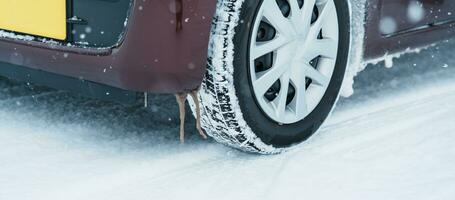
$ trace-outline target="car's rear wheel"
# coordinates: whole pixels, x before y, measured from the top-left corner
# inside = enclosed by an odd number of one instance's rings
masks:
[[[337,99],[346,68],[349,49],[349,8],[346,0],[260,0],[256,1],[244,0],[219,0],[212,30],[207,71],[199,96],[202,110],[202,125],[208,134],[218,141],[242,150],[261,153],[276,153],[301,142],[307,139],[317,131],[332,109]]]

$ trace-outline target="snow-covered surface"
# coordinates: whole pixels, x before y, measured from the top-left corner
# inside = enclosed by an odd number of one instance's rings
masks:
[[[194,121],[188,121],[189,138],[186,145],[178,145],[178,111],[173,95],[160,95],[151,97],[152,103],[148,109],[129,107],[88,99],[53,90],[0,80],[0,199],[10,200],[95,199],[129,199],[133,200],[154,199],[331,199],[365,200],[403,199],[424,200],[430,199],[451,200],[455,198],[455,62],[452,58],[455,42],[448,41],[416,54],[405,55],[396,60],[393,68],[387,69],[382,65],[370,66],[356,77],[355,88],[356,93],[350,98],[341,100],[332,117],[317,135],[301,146],[283,154],[272,156],[259,156],[242,153],[209,141],[202,141],[192,127]]]
[[[387,68],[392,68],[394,64],[394,59],[400,58],[402,56],[407,54],[416,53],[418,54],[419,53],[423,50],[436,45],[436,43],[435,42],[434,44],[422,47],[413,49],[409,48],[401,52],[396,53],[392,54],[386,54],[383,56],[379,58],[364,61],[364,64],[365,66],[369,64],[375,65],[381,62],[384,62],[384,66]],[[447,40],[443,42],[448,42],[448,40]]]
[[[5,30],[0,30],[0,38],[8,38],[21,40],[28,41],[32,41],[36,38],[35,37],[27,35],[23,35],[17,34],[11,32],[3,31]]]
[[[348,63],[348,66],[342,88],[340,92],[341,96],[347,97],[351,96],[354,92],[353,90],[354,78],[358,73],[365,69],[366,65],[363,59],[364,46],[365,30],[364,24],[365,18],[366,0],[350,0],[349,4],[351,15],[351,30],[350,55]]]

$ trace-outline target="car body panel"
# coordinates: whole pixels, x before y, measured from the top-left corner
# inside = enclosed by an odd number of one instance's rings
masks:
[[[364,57],[365,60],[375,59],[388,54],[392,54],[423,47],[430,45],[436,42],[453,36],[455,32],[455,1],[441,0],[421,0],[417,2],[413,0],[372,0],[367,3],[365,34]],[[390,33],[381,29],[385,19],[394,21],[396,28]],[[418,4],[417,11],[412,8],[413,4]],[[419,12],[422,12],[422,18],[412,15],[420,15]],[[411,19],[416,18],[420,20]],[[420,6],[421,10],[418,9]]]
[[[395,32],[401,32],[419,27],[420,27],[448,20],[453,20],[455,16],[455,13],[452,13],[455,7],[455,1],[445,0],[422,0],[418,1],[412,0],[382,0],[381,10],[380,17],[383,19],[388,17],[395,20],[397,28]]]
[[[10,38],[0,38],[0,62],[4,62],[36,69],[104,84],[122,89],[140,92],[161,92],[166,93],[194,89],[200,84],[204,73],[211,22],[216,2],[211,0],[188,0],[184,1],[154,0],[144,1],[135,1],[129,16],[124,39],[118,46],[106,49],[84,48],[63,45],[52,43],[47,43]]]

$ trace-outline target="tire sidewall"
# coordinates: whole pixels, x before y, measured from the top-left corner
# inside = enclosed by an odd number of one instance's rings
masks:
[[[349,6],[346,0],[334,0],[337,10],[339,25],[339,48],[334,72],[326,92],[320,102],[312,112],[304,119],[294,124],[282,125],[269,118],[262,110],[257,102],[252,88],[249,63],[249,47],[253,33],[252,32],[257,13],[263,1],[264,0],[254,1],[246,0],[242,6],[239,23],[235,29],[235,35],[233,41],[235,51],[233,60],[234,72],[234,85],[238,102],[243,114],[243,118],[254,133],[266,144],[279,148],[288,147],[294,144],[299,143],[307,139],[317,131],[328,116],[336,103],[345,73],[348,59],[350,34]]]

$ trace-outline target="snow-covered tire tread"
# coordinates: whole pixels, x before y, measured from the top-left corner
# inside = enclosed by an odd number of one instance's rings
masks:
[[[199,99],[201,103],[201,120],[202,126],[209,136],[213,137],[216,141],[241,150],[254,153],[269,154],[274,154],[282,152],[284,148],[276,148],[263,142],[253,132],[243,117],[235,90],[234,83],[234,68],[233,64],[234,58],[234,43],[235,29],[239,23],[243,23],[240,19],[240,13],[244,0],[219,0],[217,4],[217,10],[212,23],[211,37],[208,54],[207,71],[199,92]],[[195,109],[194,104],[190,100],[192,109]]]

